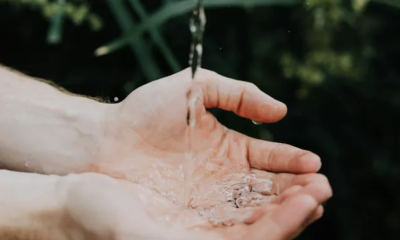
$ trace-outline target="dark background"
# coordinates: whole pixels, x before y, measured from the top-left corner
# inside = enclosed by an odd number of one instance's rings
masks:
[[[321,172],[327,175],[333,187],[334,197],[327,203],[325,216],[302,234],[298,239],[398,239],[400,231],[400,20],[400,8],[395,0],[382,3],[376,0],[364,5],[362,0],[264,1],[272,4],[263,4],[258,1],[242,1],[244,5],[227,4],[216,8],[208,8],[206,3],[207,24],[205,36],[203,67],[233,78],[242,79],[253,82],[270,95],[286,103],[289,110],[287,117],[279,123],[257,126],[230,113],[219,111],[214,112],[222,123],[229,127],[255,137],[292,144],[315,152],[321,156],[323,164]],[[70,17],[66,16],[61,30],[63,39],[57,44],[50,44],[46,37],[55,17],[47,12],[57,2],[33,0],[0,0],[0,63],[22,71],[30,75],[50,80],[72,92],[92,96],[123,100],[129,92],[153,79],[171,74],[177,70],[170,68],[164,57],[147,33],[139,36],[142,41],[142,55],[133,53],[129,45],[105,56],[97,57],[93,54],[95,49],[121,36],[121,23],[116,20],[123,13],[112,11],[112,4],[121,4],[138,26],[140,21],[137,8],[133,8],[127,1],[66,1],[74,7],[69,9]],[[181,69],[186,68],[191,38],[188,26],[189,11],[160,24],[158,29]],[[81,21],[73,16],[79,6],[91,6],[85,20],[96,14],[103,24],[97,30],[86,20]],[[182,1],[160,1],[147,0],[141,2],[150,16],[168,4],[176,4]]]

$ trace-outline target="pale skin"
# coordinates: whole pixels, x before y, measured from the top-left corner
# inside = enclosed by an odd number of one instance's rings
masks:
[[[38,236],[54,235],[68,239],[242,239],[243,235],[251,239],[291,239],[298,235],[305,227],[322,216],[323,208],[321,204],[331,197],[332,192],[326,177],[317,173],[321,165],[319,157],[313,153],[287,145],[253,139],[222,126],[206,109],[219,108],[234,112],[240,116],[260,122],[270,123],[278,121],[286,115],[286,106],[270,97],[251,84],[226,78],[206,70],[201,70],[196,78],[201,97],[197,106],[197,122],[193,152],[200,159],[208,159],[208,163],[218,169],[190,164],[185,156],[187,150],[186,99],[190,78],[190,71],[186,70],[166,78],[148,84],[134,91],[120,104],[106,104],[90,99],[65,93],[44,83],[0,67],[0,164],[5,169],[36,173],[18,173],[0,170],[0,207],[0,221],[0,234],[8,234],[25,233],[33,239],[35,230]],[[188,228],[180,219],[197,219],[193,211],[179,207],[184,204],[194,209],[226,202],[224,195],[216,193],[210,195],[207,201],[193,201],[183,196],[183,179],[178,175],[181,166],[187,166],[195,172],[187,180],[199,196],[208,192],[208,187],[220,183],[223,177],[229,174],[254,172],[258,178],[271,178],[274,183],[268,195],[277,195],[270,204],[249,209],[244,223],[229,227],[212,228],[208,223],[201,222],[197,228]],[[173,213],[178,223],[171,228],[158,221],[158,217],[169,212]],[[168,188],[173,197],[167,198],[160,196]],[[159,199],[155,205],[150,205],[146,199]],[[153,185],[150,191],[144,185],[150,181]],[[176,205],[171,200],[175,200],[180,204]]]

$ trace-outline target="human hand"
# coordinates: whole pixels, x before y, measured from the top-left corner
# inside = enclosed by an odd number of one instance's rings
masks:
[[[102,145],[88,171],[100,172],[120,179],[124,179],[141,184],[157,192],[176,204],[194,209],[210,208],[230,202],[226,195],[230,185],[242,182],[244,174],[255,173],[255,179],[245,184],[260,185],[252,190],[265,196],[256,195],[262,204],[272,201],[271,195],[277,195],[296,185],[303,186],[298,194],[309,194],[320,204],[331,196],[331,190],[328,181],[323,175],[315,174],[321,166],[319,157],[313,153],[287,145],[254,139],[224,127],[205,109],[210,108],[219,108],[234,112],[240,116],[260,122],[276,122],[286,115],[286,106],[263,93],[252,84],[229,79],[206,70],[199,70],[196,81],[201,92],[201,96],[197,109],[197,124],[194,130],[193,155],[194,160],[188,160],[186,154],[188,150],[188,128],[186,123],[187,105],[186,97],[191,81],[189,69],[168,77],[148,84],[136,90],[121,103],[111,106],[109,113],[112,122],[105,132]],[[182,172],[188,177],[183,177]]]
[[[262,93],[253,86],[230,80],[202,69],[197,81],[203,96],[197,107],[199,119],[194,135],[196,141],[192,150],[196,160],[186,161],[184,144],[187,131],[185,120],[187,106],[185,97],[190,81],[189,72],[185,71],[145,86],[137,90],[121,104],[114,105],[102,104],[82,97],[70,96],[54,89],[45,84],[9,72],[4,75],[9,93],[2,94],[3,113],[1,132],[5,133],[2,142],[2,162],[7,168],[51,174],[65,174],[73,172],[94,171],[106,173],[116,178],[125,179],[138,183],[152,189],[159,195],[164,195],[170,204],[186,205],[185,214],[191,210],[207,210],[226,204],[230,204],[224,184],[227,176],[235,183],[242,181],[241,177],[252,169],[256,176],[254,180],[261,181],[262,188],[253,186],[253,192],[263,193],[269,196],[261,196],[261,203],[273,202],[268,206],[279,205],[280,197],[272,199],[271,195],[280,194],[282,196],[301,186],[296,195],[306,194],[313,197],[318,205],[331,196],[329,184],[323,176],[314,174],[320,166],[319,159],[313,160],[309,153],[289,146],[265,142],[249,138],[221,126],[211,115],[206,113],[205,108],[216,107],[235,111],[240,115],[261,122],[275,121],[284,116],[286,108]],[[185,173],[195,173],[190,177],[183,180],[180,169],[183,165]],[[189,194],[184,195],[181,187],[188,182]],[[222,186],[222,191],[212,191],[213,186]],[[320,205],[314,217],[318,217],[322,210]],[[177,220],[186,219],[178,212]],[[223,208],[222,215],[232,210]],[[166,210],[167,215],[159,214],[167,217],[172,214]],[[165,204],[155,204],[161,206],[160,212]],[[190,226],[193,220],[183,226]],[[253,168],[270,171],[257,171]],[[255,213],[259,208],[250,210]],[[157,118],[148,118],[155,114]],[[153,133],[158,130],[158,136]]]
[[[165,210],[171,211],[175,206],[151,191],[139,185],[122,180],[116,180],[104,175],[92,173],[76,174],[61,177],[52,175],[44,175],[28,173],[20,173],[0,170],[0,189],[3,194],[0,195],[0,239],[72,239],[76,240],[91,239],[125,240],[132,239],[142,240],[165,239],[216,239],[226,239],[233,240],[247,238],[254,240],[262,239],[275,240],[291,239],[303,228],[312,221],[318,208],[318,202],[308,195],[296,194],[299,188],[293,188],[284,195],[279,196],[281,204],[273,204],[259,208],[246,218],[246,224],[239,224],[231,228],[209,228],[205,226],[195,229],[187,229],[181,224],[168,224],[160,220]],[[194,213],[191,218],[196,218]]]

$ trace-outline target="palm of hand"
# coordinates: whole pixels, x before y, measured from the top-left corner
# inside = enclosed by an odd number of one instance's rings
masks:
[[[185,155],[188,149],[188,129],[186,124],[187,102],[186,96],[190,83],[190,71],[185,71],[167,78],[153,82],[135,91],[122,103],[115,108],[115,113],[118,129],[112,129],[108,133],[115,144],[103,149],[102,156],[111,156],[107,151],[120,153],[117,157],[105,158],[95,166],[96,171],[118,178],[126,179],[143,185],[162,195],[177,205],[184,204],[192,208],[206,208],[228,202],[225,189],[215,188],[216,184],[222,186],[227,177],[232,177],[230,184],[240,182],[241,175],[236,173],[249,173],[253,168],[279,172],[308,173],[316,172],[320,166],[319,159],[313,154],[287,145],[265,142],[250,138],[222,126],[211,114],[207,113],[206,108],[218,107],[236,112],[238,115],[262,122],[275,122],[286,114],[285,106],[265,95],[252,85],[224,78],[208,71],[201,71],[197,78],[202,95],[197,110],[197,125],[194,131],[194,141],[192,146],[194,161],[189,161]],[[255,192],[260,192],[269,195],[284,191],[294,185],[301,185],[305,186],[314,181],[321,181],[321,176],[313,174],[296,175],[292,174],[276,174],[255,170],[258,179],[273,179],[274,184],[268,190],[268,181],[264,181],[264,187],[253,188]],[[190,190],[189,193],[183,189],[183,179]],[[257,196],[263,202],[268,202],[269,198]],[[316,194],[325,195],[314,189],[309,190]],[[187,178],[182,177],[182,168]]]
[[[170,202],[166,201],[153,192],[139,185],[130,183],[124,180],[117,180],[98,174],[81,174],[64,178],[64,182],[60,183],[63,189],[68,189],[65,193],[64,208],[63,212],[67,214],[64,218],[70,222],[69,227],[76,226],[75,230],[83,230],[80,232],[88,238],[121,240],[134,239],[150,240],[157,239],[185,240],[190,239],[225,239],[234,240],[246,237],[255,240],[261,239],[278,240],[290,239],[294,236],[319,215],[314,215],[312,220],[308,218],[318,209],[318,202],[312,197],[308,195],[290,196],[300,189],[293,189],[279,197],[280,201],[263,208],[259,208],[246,218],[246,224],[239,224],[229,228],[214,228],[203,225],[197,226],[197,231],[190,230],[183,222],[163,222],[157,221],[163,214],[166,208],[171,208],[168,213],[174,212],[178,214]],[[191,218],[197,218],[201,222],[197,215],[192,214]]]

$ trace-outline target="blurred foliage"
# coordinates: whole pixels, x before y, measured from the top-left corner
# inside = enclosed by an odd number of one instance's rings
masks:
[[[203,67],[233,78],[251,80],[264,91],[287,104],[289,111],[287,117],[279,123],[258,126],[220,110],[211,111],[226,126],[254,137],[292,144],[319,153],[323,162],[322,173],[328,175],[334,190],[334,198],[327,204],[324,218],[306,231],[300,239],[350,240],[365,239],[397,239],[400,233],[400,193],[398,189],[400,182],[400,88],[400,0],[204,0],[207,15]],[[73,92],[95,96],[124,99],[131,91],[151,80],[174,73],[187,65],[191,38],[189,30],[189,14],[195,2],[189,0],[173,0],[141,1],[137,0],[77,1],[68,0],[46,1],[0,0],[0,62],[33,75],[52,80]],[[98,19],[98,27],[91,26],[90,15]],[[70,20],[63,23],[64,16]]]
[[[88,3],[84,0],[78,1],[66,1],[64,9],[63,7],[63,12],[74,24],[79,25],[84,23],[88,23],[92,30],[97,31],[101,29],[103,25],[100,17],[95,13],[90,12],[90,7]],[[43,17],[50,20],[59,12],[60,1],[44,0],[0,0],[0,3],[3,2],[13,5],[17,7],[28,7],[40,11]]]
[[[368,44],[364,43],[357,48],[347,49],[337,49],[341,46],[335,46],[335,38],[338,31],[345,25],[355,28],[356,21],[361,14],[367,3],[367,0],[352,0],[351,4],[346,0],[311,0],[303,2],[307,13],[309,13],[304,20],[307,26],[304,32],[304,46],[308,51],[303,56],[297,57],[290,53],[283,54],[281,61],[284,73],[287,78],[291,78],[295,77],[301,80],[304,84],[297,95],[304,97],[307,92],[310,85],[322,83],[329,76],[335,76],[352,80],[361,79],[365,73],[364,71],[372,54],[372,50]]]

